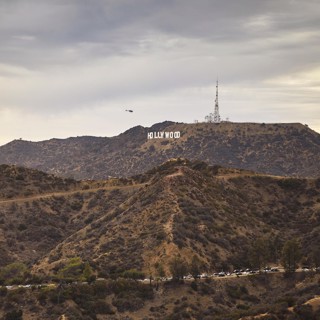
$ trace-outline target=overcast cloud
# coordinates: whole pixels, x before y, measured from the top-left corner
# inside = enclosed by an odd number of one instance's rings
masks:
[[[320,132],[319,84],[320,80],[320,2],[316,0],[297,1],[293,0],[219,0],[89,0],[0,0],[0,145],[19,138],[36,141],[56,137],[61,138],[80,135],[114,136],[135,125],[147,126],[166,120],[186,122],[202,121],[208,113],[213,112],[216,77],[220,81],[219,97],[221,117],[237,122],[296,122],[307,123],[313,129]],[[124,109],[133,109],[134,113],[127,113]]]

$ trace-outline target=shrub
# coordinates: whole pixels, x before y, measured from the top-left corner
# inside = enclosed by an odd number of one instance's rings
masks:
[[[8,289],[5,287],[0,287],[0,297],[3,297],[7,295]]]
[[[41,289],[37,294],[37,296],[36,294],[37,300],[38,300],[40,305],[45,305],[47,300],[48,295],[47,292],[47,291]]]
[[[133,295],[129,295],[122,297],[123,296],[117,297],[115,297],[112,302],[113,305],[117,308],[119,312],[132,311],[136,311],[140,309],[144,306],[144,303],[142,299],[140,298],[138,298]]]
[[[124,295],[134,293],[134,295],[143,299],[152,299],[153,297],[153,291],[151,287],[149,285],[143,284],[139,282],[134,281],[125,279],[118,279],[118,280],[112,282],[112,288],[113,292],[117,295]]]
[[[129,269],[131,270],[124,271],[122,275],[124,278],[136,280],[140,279],[144,279],[145,277],[144,273],[135,269]]]
[[[62,303],[70,297],[68,291],[62,288],[57,288],[53,290],[50,290],[48,293],[49,300],[53,303],[56,304],[58,304]]]
[[[284,296],[278,300],[278,303],[283,304],[283,303],[287,306],[285,307],[290,307],[294,306],[295,302],[296,304],[296,300],[293,296],[289,295],[286,295],[288,296]]]
[[[3,280],[4,283],[9,285],[14,284],[20,284],[24,282],[29,273],[27,268],[24,264],[19,262],[15,262],[8,265],[0,269],[0,280]]]
[[[27,226],[24,224],[22,223],[18,225],[18,229],[19,231],[23,231],[27,229]]]
[[[239,299],[244,295],[248,295],[248,291],[246,287],[245,286],[229,285],[226,287],[226,291],[229,296],[230,297],[234,299]]]
[[[94,306],[93,306],[96,313],[99,314],[114,314],[114,313],[111,307],[106,301],[102,299],[97,299],[99,300],[95,301]]]
[[[244,310],[248,310],[250,307],[247,305],[241,304],[237,304],[236,308],[237,306],[237,309]]]
[[[69,260],[66,264],[66,265],[61,268],[58,273],[58,278],[59,278],[66,281],[71,281],[82,280],[83,278],[83,273],[85,265],[84,264],[80,257],[76,257],[69,259]]]
[[[283,178],[285,179],[281,179],[277,182],[280,187],[287,190],[299,190],[299,189],[304,187],[306,182],[305,180],[294,178]]]
[[[94,291],[94,295],[97,297],[102,298],[112,293],[112,288],[110,288],[109,282],[108,282],[105,280],[101,281],[95,281],[92,285]]]
[[[196,291],[198,290],[198,286],[196,282],[192,282],[191,285],[190,285],[193,290]]]
[[[313,319],[313,310],[311,305],[307,304],[302,304],[304,305],[299,305],[295,307],[293,309],[295,313],[299,315],[301,319]]]
[[[18,320],[23,319],[22,317],[23,313],[22,310],[18,309],[20,310],[14,310],[7,313],[6,314],[4,318],[4,320]]]

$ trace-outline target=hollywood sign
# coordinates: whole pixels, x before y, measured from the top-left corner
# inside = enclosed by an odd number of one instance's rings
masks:
[[[149,139],[179,139],[180,137],[180,131],[175,131],[177,132],[148,132],[147,137]]]

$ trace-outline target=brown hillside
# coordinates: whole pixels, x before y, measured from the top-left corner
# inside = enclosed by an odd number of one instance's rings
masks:
[[[119,205],[103,211],[69,237],[64,239],[45,257],[39,263],[35,270],[43,272],[55,267],[59,262],[79,254],[83,259],[93,261],[97,269],[108,275],[134,268],[147,271],[159,261],[168,271],[168,263],[173,256],[180,255],[190,262],[193,255],[197,255],[209,270],[213,270],[248,265],[248,251],[257,238],[266,237],[283,242],[294,237],[301,239],[303,252],[306,257],[316,248],[319,240],[320,188],[320,180],[306,179],[282,178],[259,175],[246,171],[210,167],[203,163],[184,160],[172,160],[151,171],[145,176],[135,176],[136,183],[150,181],[128,197]]]
[[[80,229],[116,207],[128,197],[138,186],[131,186],[130,181],[124,180],[100,182],[89,181],[81,182],[70,179],[64,179],[55,177],[36,170],[27,169],[11,166],[1,165],[0,170],[1,183],[0,200],[0,252],[1,256],[0,266],[13,261],[23,261],[29,264],[34,262],[54,248],[60,243]]]
[[[186,124],[182,123],[164,122],[145,129],[141,126],[135,127],[115,137],[110,138],[92,137],[82,137],[63,139],[55,139],[39,142],[32,142],[16,140],[0,148],[0,163],[11,164],[33,168],[58,175],[80,179],[104,179],[110,176],[121,177],[126,177],[141,173],[158,165],[171,158],[183,157],[192,160],[201,160],[213,165],[217,164],[227,167],[235,167],[273,175],[305,177],[318,177],[320,170],[320,135],[302,124],[268,124],[223,122],[219,124],[209,123]],[[164,132],[180,131],[181,135],[180,139],[147,139],[148,132]]]
[[[59,178],[53,175],[49,175],[43,172],[36,170],[27,169],[20,167],[5,165],[0,165],[0,199],[9,199],[43,194],[51,192],[65,191],[79,189],[82,184],[72,179],[65,179]]]
[[[24,188],[15,194],[0,200],[0,236],[2,257],[1,264],[17,260],[36,264],[34,270],[41,272],[48,272],[62,261],[74,256],[79,256],[93,263],[97,271],[106,274],[119,273],[132,268],[147,271],[159,261],[168,272],[168,264],[174,255],[180,255],[190,262],[193,255],[197,255],[209,270],[248,265],[248,251],[256,239],[263,236],[281,243],[294,237],[301,240],[303,253],[306,258],[317,248],[320,232],[320,180],[275,177],[256,174],[249,171],[229,169],[181,159],[169,161],[143,175],[139,175],[127,180],[113,180],[102,182],[75,182],[71,180],[63,180],[31,170],[8,167],[2,167],[10,173],[6,189],[13,190],[17,180],[12,179],[12,172],[24,172],[20,178],[30,190],[37,191],[39,186],[48,193],[25,195]],[[42,183],[32,180],[33,175],[42,177]],[[46,181],[46,187],[41,185]]]
[[[122,278],[123,272],[133,268],[144,271],[145,275],[156,275],[156,263],[163,266],[167,276],[170,276],[169,266],[174,256],[179,256],[189,263],[195,254],[203,262],[202,271],[218,271],[249,266],[250,249],[257,240],[263,238],[276,249],[276,243],[283,244],[286,240],[296,238],[300,242],[303,259],[300,263],[316,263],[312,258],[313,253],[319,253],[320,229],[320,179],[288,178],[258,174],[247,170],[210,166],[203,162],[173,159],[144,173],[128,179],[112,179],[104,181],[77,181],[58,178],[33,170],[1,165],[0,234],[0,268],[15,260],[25,262],[29,270],[38,275],[50,274],[50,279],[54,279],[70,258],[81,257],[83,262],[89,262],[97,276],[107,278],[91,283],[54,284],[38,287],[13,288],[0,287],[0,319],[17,318],[23,311],[23,319],[76,319],[80,320],[99,319],[200,319],[232,320],[247,319],[316,319],[319,314],[319,271],[299,272],[289,277],[281,272],[275,273],[220,277],[197,280],[187,280],[183,283],[154,281],[152,285]],[[279,258],[275,249],[269,263],[279,264]]]

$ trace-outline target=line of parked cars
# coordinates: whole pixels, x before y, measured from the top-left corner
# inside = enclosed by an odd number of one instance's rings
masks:
[[[266,267],[261,270],[257,269],[251,269],[247,268],[243,269],[236,269],[231,272],[224,272],[226,271],[216,272],[212,274],[204,273],[203,273],[198,276],[198,278],[203,279],[215,277],[221,277],[236,276],[247,275],[256,274],[264,272],[280,272],[280,269],[276,267]],[[189,275],[188,275],[183,278],[187,280],[189,279],[193,279],[193,276]]]

